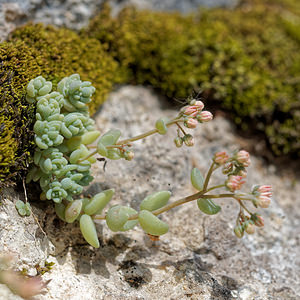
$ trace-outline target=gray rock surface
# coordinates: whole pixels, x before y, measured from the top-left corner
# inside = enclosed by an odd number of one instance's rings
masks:
[[[64,26],[77,30],[87,25],[90,18],[96,14],[99,10],[103,0],[0,0],[0,41],[4,40],[11,31],[17,26],[29,21],[38,22],[60,26]],[[201,6],[222,6],[233,7],[239,0],[151,0],[112,0],[110,2],[113,9],[113,13],[115,14],[127,5],[134,5],[141,9],[168,10],[176,10],[185,13],[192,11]]]
[[[170,225],[170,231],[157,242],[151,242],[140,228],[122,234],[110,232],[103,222],[99,222],[98,230],[101,247],[95,250],[88,246],[80,235],[78,225],[62,223],[55,215],[51,203],[32,202],[34,214],[45,234],[41,230],[34,217],[20,218],[13,207],[18,198],[24,199],[23,190],[5,189],[0,208],[0,252],[13,253],[16,257],[16,269],[26,268],[31,275],[36,274],[35,264],[43,265],[46,260],[56,262],[52,270],[42,275],[45,280],[51,279],[46,294],[37,298],[42,300],[55,299],[73,300],[96,299],[287,299],[300,299],[299,225],[300,183],[292,172],[281,170],[272,165],[267,165],[258,157],[252,156],[252,162],[245,190],[255,184],[272,184],[274,191],[274,200],[269,208],[262,211],[267,225],[251,236],[237,239],[232,232],[238,207],[232,200],[220,200],[222,212],[215,216],[206,216],[200,212],[194,202],[176,208],[162,215],[162,219]],[[189,180],[191,168],[197,166],[204,174],[214,152],[224,149],[230,151],[249,143],[237,137],[231,124],[218,114],[212,122],[200,126],[194,131],[196,143],[193,148],[183,147],[178,149],[172,144],[176,131],[174,127],[164,136],[156,135],[134,144],[135,157],[133,161],[109,161],[103,171],[103,162],[98,162],[93,171],[96,180],[84,193],[93,194],[107,188],[115,188],[116,193],[111,204],[121,203],[136,208],[147,194],[160,190],[171,190],[173,201],[194,192]],[[177,112],[169,107],[152,92],[142,87],[124,86],[111,94],[110,98],[95,117],[98,128],[103,132],[112,128],[119,128],[125,137],[136,135],[153,127],[156,119],[162,116],[173,116]],[[7,290],[0,288],[0,299],[18,299],[8,294]],[[33,186],[28,188],[30,200],[38,193]],[[212,182],[218,183],[224,176],[216,172]]]

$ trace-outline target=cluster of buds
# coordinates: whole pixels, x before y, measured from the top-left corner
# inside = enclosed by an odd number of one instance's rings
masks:
[[[260,227],[264,227],[264,220],[260,215],[251,212],[242,201],[251,201],[255,207],[267,208],[271,202],[272,192],[272,188],[268,185],[254,186],[251,191],[247,193],[239,191],[245,182],[245,179],[247,175],[246,169],[251,163],[249,154],[246,150],[235,151],[231,157],[225,151],[214,153],[213,161],[217,168],[222,166],[222,173],[227,176],[224,185],[229,191],[233,193],[233,197],[240,203],[240,211],[237,219],[237,223],[234,229],[234,232],[236,236],[241,238],[245,232],[252,235],[255,231],[255,226]],[[245,215],[246,211],[249,215]]]
[[[251,161],[250,160],[250,156],[248,152],[244,150],[241,150],[234,153],[231,157],[224,151],[216,153],[213,158],[214,163],[219,166],[223,166],[222,173],[228,176],[227,180],[225,181],[225,185],[229,191],[233,192],[240,189],[245,182],[243,179],[247,176],[246,168],[250,165]]]
[[[262,186],[257,185],[259,186],[254,186],[252,189],[252,195],[254,196],[252,201],[254,206],[256,207],[258,206],[262,208],[266,208],[270,205],[272,194],[272,187],[269,185],[260,185]]]
[[[189,104],[181,109],[180,114],[184,119],[184,125],[188,128],[196,128],[196,127],[198,123],[202,123],[210,121],[213,119],[213,115],[208,111],[203,111],[204,105],[202,101],[196,100],[192,100]]]
[[[204,105],[202,101],[196,100],[194,99],[190,101],[189,105],[188,105],[184,107],[180,110],[179,117],[182,117],[184,126],[190,129],[192,129],[196,128],[197,124],[212,121],[213,117],[212,113],[208,111],[203,111]],[[180,137],[180,132],[178,129],[178,135],[174,140],[176,147],[180,147],[184,144],[189,147],[194,145],[194,139],[192,135],[190,134],[186,134],[182,128],[181,127],[181,131],[182,131],[184,135]]]
[[[190,134],[185,134],[183,137],[179,136],[179,132],[178,131],[178,135],[174,140],[175,146],[179,148],[180,147],[184,144],[183,143],[187,146],[190,147],[194,146],[195,141],[194,140],[193,136]]]
[[[242,213],[240,213],[237,220],[237,224],[234,229],[234,232],[237,237],[242,238],[245,232],[248,234],[254,234],[255,232],[255,226],[259,227],[263,227],[264,225],[264,221],[262,217],[258,214],[251,214],[251,216],[250,217],[246,216]]]
[[[234,158],[235,160],[240,166],[245,167],[249,167],[250,163],[251,163],[250,156],[248,152],[244,150],[240,150],[242,151],[238,151],[235,155]]]

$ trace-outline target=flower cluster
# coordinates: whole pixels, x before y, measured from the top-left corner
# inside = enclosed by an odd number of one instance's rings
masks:
[[[198,123],[202,123],[212,121],[213,117],[212,113],[208,111],[203,111],[204,105],[202,101],[196,100],[194,99],[190,101],[189,105],[185,106],[180,110],[179,117],[183,119],[183,123],[185,127],[192,129],[196,128]],[[185,133],[185,132],[181,126],[179,126],[177,137],[174,140],[176,147],[180,147],[184,144],[189,147],[194,145],[194,139],[192,135],[190,134]],[[181,133],[183,133],[183,136],[181,136]]]
[[[244,209],[245,207],[242,201],[247,201],[252,203],[255,207],[268,208],[271,202],[272,194],[272,190],[271,186],[267,185],[257,185],[252,188],[251,192],[247,193],[241,192],[235,192],[234,197],[240,204]],[[260,215],[256,213],[251,213],[247,208],[246,211],[250,216],[245,215],[245,213],[242,209],[240,212],[237,219],[237,224],[234,230],[235,234],[239,237],[243,236],[244,232],[251,234],[255,232],[255,226],[260,227],[264,227],[264,220]]]
[[[229,191],[233,191],[240,190],[242,186],[245,182],[244,179],[247,175],[246,168],[250,165],[251,161],[250,160],[250,156],[248,152],[244,150],[236,151],[231,157],[224,151],[218,152],[214,155],[213,161],[219,166],[223,166],[222,170],[223,174],[227,175],[227,179],[225,185]]]
[[[252,201],[255,207],[259,206],[262,208],[267,208],[269,205],[271,201],[272,193],[272,187],[269,185],[261,185],[263,186],[256,185],[258,186],[254,186],[252,190],[252,194],[254,197]]]
[[[242,237],[246,231],[246,233],[251,234],[255,232],[255,226],[260,227],[264,226],[264,221],[262,217],[256,213],[251,213],[242,201],[251,201],[255,207],[267,208],[271,202],[272,192],[272,187],[269,185],[254,186],[250,193],[241,192],[240,190],[245,182],[247,174],[246,169],[251,164],[250,156],[248,152],[244,150],[240,150],[235,152],[231,157],[224,151],[215,153],[213,160],[214,164],[218,167],[222,167],[222,173],[228,176],[224,183],[225,188],[233,193],[232,197],[237,200],[241,208],[237,220],[237,224],[234,229],[235,236]],[[245,215],[245,210],[249,214]]]

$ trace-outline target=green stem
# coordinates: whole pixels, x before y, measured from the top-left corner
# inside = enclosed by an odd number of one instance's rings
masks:
[[[138,135],[131,138],[120,141],[116,143],[116,145],[107,146],[107,148],[116,148],[119,146],[117,145],[122,145],[137,141],[153,134],[157,133],[158,131],[157,129],[153,129]],[[179,118],[177,118],[167,123],[166,126],[169,127],[174,124],[177,124],[179,122],[184,122]],[[87,159],[96,154],[99,151],[95,150],[87,156],[79,160],[79,163]],[[95,146],[88,146],[88,148],[98,148]]]
[[[154,134],[158,132],[157,128],[131,138],[125,139],[120,141],[116,143],[116,145],[107,146],[107,148],[113,148],[119,146],[117,145],[122,145],[130,143],[149,136]],[[177,124],[177,122],[183,122],[180,118],[176,118],[165,124],[168,127],[174,124]],[[97,150],[94,151],[86,157],[80,160],[79,159],[79,163],[87,159],[96,154],[97,154]],[[88,148],[98,148],[95,146],[91,146]]]
[[[204,192],[198,192],[198,193],[182,198],[171,203],[161,208],[151,212],[153,213],[151,214],[158,215],[159,215],[173,208],[186,203],[196,200],[200,198],[220,198],[233,197],[234,199],[234,194],[224,194],[208,195],[204,195]],[[95,220],[105,220],[105,216],[94,215],[93,218]],[[138,214],[136,214],[129,217],[128,220],[135,220],[138,218]]]
[[[218,185],[210,188],[205,191],[208,192],[215,189],[220,188],[226,186],[223,184],[219,185]]]
[[[251,216],[252,214],[243,203],[242,200],[234,198],[239,202],[239,203],[241,207],[243,207]]]
[[[206,177],[205,180],[203,187],[203,190],[206,192],[207,187],[211,176],[214,170],[215,162],[213,161],[209,169]]]
[[[185,136],[186,134],[186,133],[182,127],[177,121],[176,123],[175,123],[182,132]]]
[[[158,131],[157,129],[156,129],[154,129],[144,133],[131,138],[125,139],[118,142],[117,143],[118,145],[127,144],[131,142],[138,141],[136,140],[142,139],[148,136],[152,135],[159,132]],[[182,122],[183,121],[179,118],[178,118],[166,123],[167,128],[168,127],[178,122]]]
[[[79,160],[78,163],[80,163],[85,160],[86,160],[94,155],[98,153],[98,152],[99,151],[95,150],[92,152],[87,156],[86,157]]]

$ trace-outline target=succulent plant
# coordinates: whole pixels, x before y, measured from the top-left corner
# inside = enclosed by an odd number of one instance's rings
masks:
[[[257,186],[249,193],[243,193],[239,191],[245,182],[246,169],[250,164],[249,153],[243,150],[234,152],[231,156],[224,152],[217,152],[212,159],[212,163],[205,178],[198,168],[194,168],[191,173],[191,182],[197,193],[168,204],[171,193],[167,191],[160,191],[152,193],[141,201],[139,211],[125,205],[115,205],[109,208],[105,215],[101,215],[103,211],[110,201],[114,193],[113,189],[104,190],[90,198],[78,198],[84,189],[93,179],[90,171],[91,165],[97,162],[95,155],[100,155],[112,160],[121,159],[131,160],[134,155],[133,150],[129,150],[133,142],[156,133],[163,135],[167,133],[170,126],[178,126],[175,146],[193,146],[194,140],[192,134],[186,133],[181,125],[191,130],[195,129],[197,125],[212,120],[213,116],[209,111],[203,111],[204,105],[201,101],[193,99],[172,119],[161,118],[156,121],[154,129],[132,138],[120,140],[121,134],[120,130],[112,129],[100,136],[100,132],[94,128],[94,122],[89,116],[86,104],[91,102],[90,98],[95,90],[89,83],[81,81],[79,75],[75,74],[63,79],[58,85],[58,91],[47,94],[43,94],[50,91],[50,85],[40,76],[36,79],[31,80],[28,87],[31,104],[34,100],[37,106],[36,121],[34,127],[36,148],[33,159],[33,164],[27,175],[26,182],[39,181],[42,191],[40,196],[41,200],[52,200],[55,204],[55,210],[59,218],[68,223],[79,221],[82,234],[86,241],[92,246],[96,248],[100,247],[95,221],[100,220],[105,220],[108,228],[114,232],[127,231],[138,225],[154,240],[168,232],[170,226],[158,217],[162,213],[182,204],[195,200],[200,211],[208,215],[214,215],[220,212],[221,207],[214,202],[214,198],[233,198],[240,204],[240,208],[234,233],[240,238],[245,233],[252,234],[256,226],[261,227],[264,221],[259,215],[251,213],[242,201],[250,201],[255,207],[259,206],[265,208],[270,204],[271,196],[271,186]],[[215,170],[222,167],[225,180],[221,185],[209,187],[209,181],[212,174]],[[30,213],[30,207],[21,201],[15,205],[20,215],[25,216]],[[211,191],[222,187],[231,193],[221,194],[207,194]],[[44,86],[48,87],[41,92]],[[96,146],[89,143],[96,143]]]

